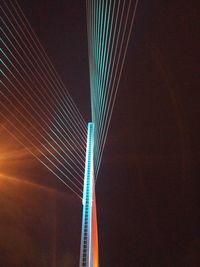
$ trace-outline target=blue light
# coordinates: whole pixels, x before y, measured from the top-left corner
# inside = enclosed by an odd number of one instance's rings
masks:
[[[86,152],[85,170],[84,185],[83,197],[82,201],[83,205],[82,230],[81,244],[80,255],[80,267],[85,266],[90,267],[94,267],[94,263],[96,260],[94,251],[96,248],[94,244],[94,229],[93,223],[94,213],[93,209],[96,208],[95,203],[93,206],[94,189],[94,168],[93,164],[94,136],[94,123],[89,123],[88,126],[87,147]],[[95,212],[96,215],[96,209]]]

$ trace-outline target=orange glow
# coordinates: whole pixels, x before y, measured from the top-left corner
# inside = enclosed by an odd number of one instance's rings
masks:
[[[94,267],[98,267],[99,265],[99,261],[98,244],[98,232],[97,219],[96,202],[95,190],[93,190],[93,201],[92,218],[92,246],[93,252],[92,250],[93,258],[93,265]]]
[[[11,184],[18,186],[16,185],[30,187],[38,190],[42,190],[56,193],[57,191],[52,188],[48,187],[49,186],[42,185],[28,181],[27,181],[24,179],[19,178],[11,176],[5,175],[4,173],[0,173],[0,184],[6,184],[13,183]]]
[[[17,135],[15,137],[11,135],[3,128],[5,124],[0,126],[0,184],[5,183],[6,180],[9,183],[14,183],[16,185],[20,183],[24,185],[29,186],[43,190],[51,190],[51,187],[45,186],[46,181],[50,181],[51,173],[39,163],[37,159],[32,155],[40,156],[34,148],[29,145],[28,150],[19,143],[18,140],[21,137]],[[40,176],[38,177],[37,173],[40,173]],[[45,178],[41,180],[41,177]],[[44,177],[48,177],[48,179]],[[32,153],[31,155],[30,150]]]

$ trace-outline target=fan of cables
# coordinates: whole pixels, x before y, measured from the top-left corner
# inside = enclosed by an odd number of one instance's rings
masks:
[[[17,1],[6,0],[2,0],[0,5],[1,23],[1,39],[0,60],[1,64],[0,73],[0,105],[1,127],[16,139],[56,177],[78,196],[82,199],[87,131],[87,126],[85,122],[52,64],[44,49],[25,16]]]
[[[19,5],[17,1],[2,0],[0,5],[1,25],[1,46],[0,51],[1,55],[0,84],[0,105],[1,127],[16,139],[55,176],[82,200],[87,132],[87,126],[70,95],[59,76]],[[92,119],[95,125],[94,140],[94,165],[95,177],[97,178],[108,131],[126,55],[135,16],[138,1],[126,0],[86,0],[88,45],[90,76]]]
[[[95,177],[97,178],[108,131],[110,122],[122,72],[133,25],[138,1],[126,0],[121,1],[115,0],[86,0],[87,20],[88,46],[90,77],[91,102],[92,108],[92,119],[95,125],[94,142],[95,146],[94,151],[94,159]]]

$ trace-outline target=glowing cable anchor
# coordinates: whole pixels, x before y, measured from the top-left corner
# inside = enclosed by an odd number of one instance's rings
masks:
[[[98,252],[98,236],[97,227],[96,204],[95,194],[94,171],[94,161],[93,156],[94,156],[93,152],[94,148],[94,126],[93,122],[88,124],[87,147],[86,153],[85,172],[84,182],[83,201],[82,227],[81,245],[80,250],[80,267],[99,267]]]

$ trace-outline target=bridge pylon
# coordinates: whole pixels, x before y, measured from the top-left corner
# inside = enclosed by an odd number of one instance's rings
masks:
[[[97,222],[96,201],[95,192],[94,169],[94,123],[88,123],[87,145],[86,150],[85,173],[84,179],[83,202],[82,225],[81,243],[80,252],[80,262],[79,267],[99,267],[98,246],[98,237]]]

